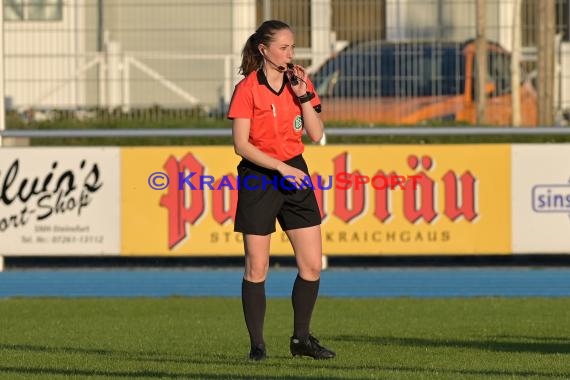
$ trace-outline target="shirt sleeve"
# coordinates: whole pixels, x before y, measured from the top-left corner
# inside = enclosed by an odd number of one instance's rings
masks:
[[[227,119],[231,119],[240,118],[248,119],[252,119],[253,115],[253,95],[251,89],[244,85],[244,82],[240,82],[235,88],[229,107]]]
[[[313,83],[311,82],[309,78],[306,78],[307,87],[307,91],[314,93],[314,97],[310,102],[313,107],[317,113],[321,113],[321,102],[319,97],[315,90]]]

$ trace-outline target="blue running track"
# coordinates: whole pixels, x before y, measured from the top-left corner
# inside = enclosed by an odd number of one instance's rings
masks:
[[[519,268],[479,268],[373,269],[330,269],[323,272],[320,291],[320,296],[337,297],[469,297],[487,296],[520,297],[534,296],[547,297],[570,297],[570,268],[553,269]],[[238,269],[130,270],[14,270],[0,273],[0,297],[148,297],[185,296],[219,296],[240,297],[242,270]],[[289,297],[296,273],[294,269],[272,269],[266,283],[267,297]]]

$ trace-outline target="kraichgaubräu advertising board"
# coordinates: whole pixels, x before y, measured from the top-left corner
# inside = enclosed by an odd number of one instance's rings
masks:
[[[506,144],[475,145],[414,145],[378,146],[366,145],[308,146],[304,154],[309,166],[311,181],[306,183],[315,189],[322,216],[323,250],[326,255],[392,255],[511,254],[511,146]],[[241,234],[233,232],[233,221],[237,198],[237,165],[241,159],[229,147],[182,147],[122,148],[121,228],[122,232],[121,251],[122,255],[212,256],[244,254]],[[277,226],[271,244],[272,254],[293,255],[285,233]],[[278,178],[267,186],[281,185]]]

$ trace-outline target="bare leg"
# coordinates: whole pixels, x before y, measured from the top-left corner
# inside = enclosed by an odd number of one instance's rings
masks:
[[[307,281],[315,281],[319,279],[322,265],[322,242],[320,225],[310,227],[297,229],[286,231],[288,237],[292,244],[294,250],[300,277]]]
[[[251,282],[261,282],[265,280],[268,271],[269,261],[269,252],[271,235],[250,235],[244,234],[245,266],[244,278]]]

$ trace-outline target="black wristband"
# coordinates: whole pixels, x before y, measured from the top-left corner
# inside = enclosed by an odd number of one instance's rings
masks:
[[[315,96],[315,94],[311,92],[307,92],[303,95],[298,97],[299,103],[302,104],[308,102],[314,98]]]

